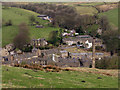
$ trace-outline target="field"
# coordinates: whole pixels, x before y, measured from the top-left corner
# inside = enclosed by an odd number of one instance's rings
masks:
[[[85,72],[73,71],[68,71],[54,72],[36,71],[38,72],[32,71],[34,70],[27,69],[16,67],[2,66],[2,84],[3,88],[108,88],[117,88],[118,86],[118,82],[117,77],[113,76],[108,76],[97,74]],[[98,79],[99,76],[102,79]]]
[[[42,20],[37,18],[37,14],[38,16],[39,14],[28,10],[17,8],[11,7],[13,8],[10,8],[2,9],[2,12],[3,24],[5,21],[12,20],[13,25],[18,25],[22,22],[24,22],[28,24],[29,24],[29,18],[32,14],[33,15],[35,16],[38,21],[40,21],[41,24],[43,24],[47,22],[48,21]]]
[[[106,12],[102,13],[100,13],[100,16],[104,16],[103,15],[108,17],[108,19],[112,25],[115,25],[113,26],[118,27],[118,8],[115,9],[111,10],[110,10]]]
[[[105,3],[103,2],[89,2],[91,3],[87,2],[89,3],[82,3],[78,5],[88,6],[92,6],[101,5]]]
[[[94,7],[91,6],[100,5],[105,4],[102,2],[94,2],[96,3],[92,2],[91,3],[77,2],[67,2],[55,3],[55,2],[52,4],[62,5],[66,5],[74,7],[77,11],[79,13],[82,15],[86,15],[85,14],[89,15],[93,15],[98,12]]]
[[[94,7],[81,6],[75,6],[76,9],[78,13],[80,13],[82,15],[88,14],[89,15],[93,15],[98,12]]]
[[[3,26],[2,29],[2,39],[3,43],[2,41],[2,46],[5,46],[7,44],[12,43],[13,39],[16,35],[18,32],[18,25],[23,22],[27,23],[28,25],[29,23],[29,17],[32,15],[34,15],[36,18],[36,20],[40,22],[40,24],[46,26],[43,28],[35,28],[35,26],[29,26],[30,31],[30,35],[31,39],[34,38],[44,38],[48,39],[49,35],[50,32],[54,30],[58,30],[58,28],[49,27],[46,23],[48,23],[48,21],[40,19],[41,18],[37,18],[38,17],[36,16],[40,14],[27,10],[18,8],[11,8],[7,9],[3,9],[2,11],[3,21],[3,25],[6,21],[11,20],[12,20],[13,25],[11,26]]]

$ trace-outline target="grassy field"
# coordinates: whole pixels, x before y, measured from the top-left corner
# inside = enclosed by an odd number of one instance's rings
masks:
[[[5,88],[117,88],[118,86],[118,82],[117,77],[111,76],[100,75],[98,74],[84,72],[74,71],[62,71],[57,73],[55,72],[50,72],[40,71],[34,72],[33,70],[20,68],[18,67],[14,67],[2,66],[2,87]],[[96,79],[99,77],[101,77],[101,79]],[[81,82],[84,81],[86,82]]]
[[[36,38],[36,39],[41,38],[46,38],[48,41],[49,37],[49,33],[54,30],[55,31],[59,29],[59,28],[46,27],[44,28],[36,28],[33,26],[29,26],[30,31],[30,35],[31,39]],[[18,26],[10,26],[6,27],[3,27],[2,34],[2,39],[3,43],[2,41],[2,46],[4,46],[10,43],[12,43],[12,42],[14,38],[18,32]]]
[[[78,5],[88,6],[92,6],[101,5],[105,3],[103,2],[87,2],[89,3],[85,2],[87,3],[82,3]]]
[[[10,8],[8,9],[3,9],[2,12],[3,18],[2,16],[3,20],[3,23],[9,20],[12,20],[13,25],[11,26],[3,26],[2,29],[2,39],[3,43],[2,41],[2,46],[5,46],[7,44],[12,43],[13,39],[16,35],[18,32],[18,25],[23,22],[27,23],[28,25],[29,23],[29,17],[32,15],[34,15],[36,18],[36,20],[40,22],[40,24],[44,25],[46,27],[42,28],[35,28],[35,26],[29,26],[30,31],[30,35],[31,39],[34,38],[44,38],[48,39],[49,35],[50,32],[56,30],[58,30],[58,28],[50,27],[45,23],[48,23],[48,21],[40,19],[41,18],[37,18],[38,17],[36,16],[40,14],[27,10],[18,8]]]
[[[90,3],[76,2],[67,2],[55,3],[55,2],[52,4],[61,5],[65,5],[70,6],[76,8],[77,12],[81,14],[82,15],[89,14],[87,15],[92,15],[98,12],[93,6],[92,8],[92,5],[96,5],[105,4],[103,2],[93,3],[95,2]]]
[[[2,16],[3,22],[5,22],[9,20],[12,20],[13,25],[18,25],[23,22],[27,23],[28,25],[29,23],[29,17],[33,15],[34,15],[37,20],[40,21],[41,24],[43,24],[47,22],[47,21],[39,19],[37,17],[39,14],[32,11],[27,10],[18,8],[11,7],[13,8],[3,9],[2,10]]]
[[[118,27],[118,8],[112,10],[110,10],[106,12],[102,13],[100,13],[100,16],[104,16],[103,15],[108,17],[109,22],[110,20],[111,25],[115,25],[113,26]]]
[[[98,12],[94,7],[90,7],[82,6],[75,6],[76,9],[79,14],[83,15],[87,14],[88,15],[93,15]]]

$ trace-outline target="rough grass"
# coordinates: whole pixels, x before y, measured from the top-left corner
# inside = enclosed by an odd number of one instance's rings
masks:
[[[118,27],[118,8],[112,10],[110,10],[106,12],[102,13],[99,14],[100,17],[104,15],[105,16],[107,16],[109,21],[110,21],[110,24],[115,25],[113,26]]]
[[[6,21],[11,20],[12,20],[13,25],[11,26],[3,26],[2,29],[2,39],[3,43],[2,41],[2,46],[6,46],[5,45],[13,42],[13,38],[15,37],[18,32],[18,25],[23,22],[27,23],[28,25],[29,23],[29,17],[32,15],[34,15],[36,18],[36,20],[40,22],[40,24],[44,25],[46,27],[42,28],[35,28],[35,26],[29,26],[30,31],[30,35],[31,39],[34,38],[44,38],[48,39],[49,35],[50,32],[56,30],[58,30],[58,28],[50,27],[45,23],[48,23],[48,21],[40,19],[41,18],[37,18],[38,17],[36,16],[40,14],[27,10],[18,8],[10,8],[8,9],[3,9],[2,12],[3,18],[2,16],[3,21],[3,25]]]
[[[82,15],[87,15],[85,14],[89,15],[93,15],[98,12],[94,7],[90,7],[82,6],[77,6],[75,7],[78,13]]]
[[[78,5],[88,6],[92,6],[101,5],[105,3],[103,2],[85,2],[87,3],[82,3]]]
[[[29,69],[25,69],[17,67],[2,66],[2,82],[3,88],[117,88],[118,86],[118,82],[117,77],[108,76],[102,75],[91,73],[84,72],[72,71],[62,71],[58,73],[54,72],[49,72],[47,73],[43,71],[39,71],[35,72],[34,71]],[[103,79],[98,79],[96,78],[100,77]],[[84,81],[86,82],[81,82]]]

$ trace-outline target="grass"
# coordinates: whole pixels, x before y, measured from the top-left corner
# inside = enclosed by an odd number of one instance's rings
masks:
[[[70,6],[76,8],[77,12],[80,13],[82,15],[88,14],[88,15],[93,15],[98,12],[94,7],[92,7],[91,5],[95,5],[96,4],[97,5],[97,4],[103,4],[103,2],[94,3],[93,1],[92,3],[89,3],[89,5],[87,5],[88,3],[82,3],[82,2],[61,2],[61,3],[56,3],[54,2],[53,4],[61,4],[61,5],[67,5],[67,6]],[[81,5],[81,6],[78,6],[78,5]],[[90,5],[90,4],[92,4]]]
[[[55,72],[49,72],[47,73],[43,71],[39,71],[35,72],[34,71],[29,69],[25,69],[17,67],[2,66],[2,84],[3,88],[117,88],[118,86],[118,82],[117,77],[107,76],[91,73],[84,72],[72,71],[62,71],[57,73]],[[97,77],[101,77],[103,79],[97,79]],[[80,82],[84,80],[86,82]],[[7,70],[8,68],[8,72]]]
[[[82,15],[87,15],[85,14],[89,15],[93,15],[98,12],[94,7],[90,7],[82,6],[77,6],[75,7],[78,13]]]
[[[87,3],[82,3],[78,5],[87,6],[91,6],[102,5],[105,3],[103,2],[87,2],[89,3],[85,2]]]
[[[36,38],[36,39],[41,38],[46,38],[48,41],[49,37],[49,33],[52,31],[56,31],[60,28],[45,27],[46,28],[36,28],[33,26],[29,26],[30,31],[30,35],[31,39]],[[18,26],[10,26],[6,27],[3,27],[2,34],[2,46],[4,46],[10,43],[12,43],[14,38],[18,32]]]
[[[37,14],[38,16],[39,14],[32,11],[27,10],[18,8],[15,8],[11,7],[13,8],[3,9],[2,12],[2,16],[3,14],[2,20],[3,18],[3,24],[9,20],[12,20],[13,25],[11,26],[3,26],[2,29],[2,39],[3,43],[2,41],[2,46],[4,46],[10,43],[12,43],[14,38],[18,32],[18,25],[23,22],[27,23],[28,25],[29,23],[29,17],[32,15],[34,15],[37,21],[41,22],[39,23],[45,26],[44,28],[35,28],[35,26],[29,26],[30,31],[30,35],[31,39],[34,38],[44,38],[48,39],[49,35],[50,32],[55,30],[55,31],[59,29],[54,27],[50,27],[45,23],[48,23],[48,21],[40,19],[41,18],[37,18]]]
[[[110,23],[110,24],[116,27],[118,27],[118,8],[116,8],[111,10],[110,10],[106,12],[102,13],[99,14],[100,17],[104,15],[105,17],[106,15],[108,19]]]
[[[39,19],[37,17],[39,14],[32,11],[18,8],[12,7],[13,8],[3,9],[2,10],[2,15],[3,23],[9,20],[12,20],[13,25],[18,25],[23,22],[27,23],[28,25],[29,23],[29,17],[32,15],[34,15],[36,19],[37,20],[42,24],[46,23],[47,21]]]

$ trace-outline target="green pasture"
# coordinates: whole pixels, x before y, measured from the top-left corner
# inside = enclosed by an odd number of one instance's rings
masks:
[[[32,71],[34,70],[27,69],[16,67],[2,66],[2,87],[5,88],[117,88],[118,86],[118,78],[116,77],[109,76],[105,76],[98,74],[89,73],[85,72],[73,71],[69,71],[53,72],[37,71]],[[99,76],[102,79],[98,79]]]

